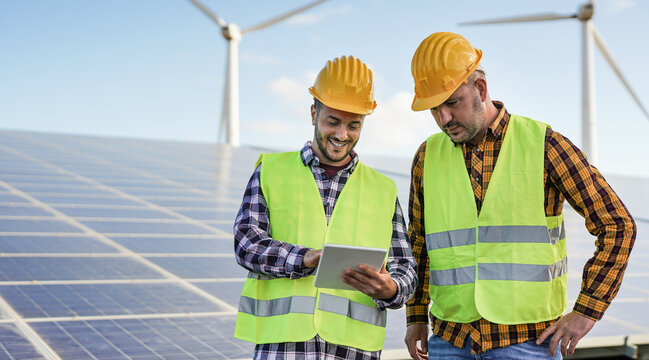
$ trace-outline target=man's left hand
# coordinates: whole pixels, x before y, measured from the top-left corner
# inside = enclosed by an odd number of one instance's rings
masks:
[[[590,331],[595,324],[595,320],[590,319],[573,311],[562,318],[544,331],[536,341],[537,345],[543,343],[550,335],[554,333],[550,341],[549,348],[549,352],[550,356],[554,356],[555,350],[558,343],[561,339],[561,352],[564,357],[568,355],[573,355],[578,341]]]
[[[349,268],[346,269],[341,276],[344,282],[365,294],[373,298],[380,299],[390,299],[397,293],[397,285],[383,265],[380,271],[364,264],[360,264],[357,270]]]

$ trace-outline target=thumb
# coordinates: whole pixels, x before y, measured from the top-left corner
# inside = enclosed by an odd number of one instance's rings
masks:
[[[536,341],[536,344],[539,345],[545,341],[547,337],[548,337],[556,331],[557,327],[557,323],[555,323],[543,331]]]

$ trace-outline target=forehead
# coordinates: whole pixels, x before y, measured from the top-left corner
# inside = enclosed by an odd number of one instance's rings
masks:
[[[365,115],[348,112],[336,109],[323,105],[322,109],[320,112],[319,117],[320,119],[333,118],[343,121],[347,122],[351,122],[358,121],[362,122],[365,116]]]

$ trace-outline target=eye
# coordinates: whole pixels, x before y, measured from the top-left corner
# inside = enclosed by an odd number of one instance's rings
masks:
[[[359,123],[352,123],[349,125],[350,129],[356,130],[360,128],[361,126],[361,124]]]
[[[430,109],[431,113],[437,113],[439,111],[438,108],[439,107],[435,107]]]
[[[444,103],[450,106],[453,106],[457,104],[458,102],[459,104],[459,100],[455,99],[451,100],[448,100],[448,101]]]

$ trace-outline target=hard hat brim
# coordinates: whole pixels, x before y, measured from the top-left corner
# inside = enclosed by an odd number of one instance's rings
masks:
[[[473,64],[469,67],[464,75],[457,82],[457,86],[448,90],[430,97],[420,98],[415,94],[411,108],[414,111],[421,111],[430,109],[438,106],[445,102],[474,72],[478,67],[482,59],[482,51],[479,49],[474,49],[476,57]]]
[[[344,103],[333,100],[325,99],[317,93],[314,87],[309,88],[309,93],[312,95],[327,107],[342,111],[363,115],[368,115],[372,114],[377,105],[376,101],[373,101],[371,108],[367,108]]]
[[[411,109],[414,111],[422,111],[431,109],[440,105],[445,102],[456,89],[453,90],[453,91],[446,93],[439,94],[435,96],[424,98],[419,98],[416,94],[412,102]]]

